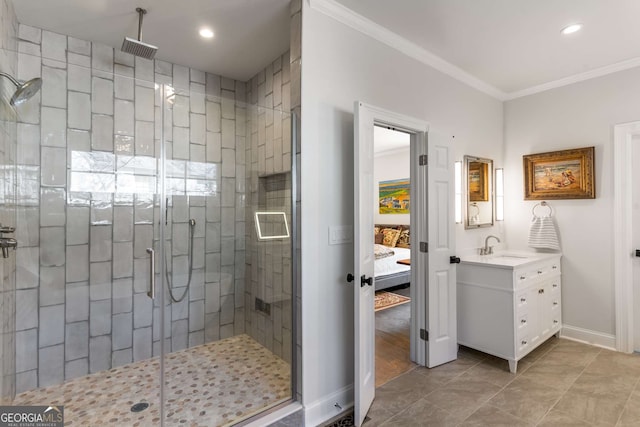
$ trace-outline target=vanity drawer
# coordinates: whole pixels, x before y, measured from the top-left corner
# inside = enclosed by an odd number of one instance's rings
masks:
[[[516,294],[516,315],[519,316],[527,312],[528,312],[528,308],[531,304],[530,295],[529,296],[530,291],[526,290],[522,290]]]
[[[517,317],[517,329],[516,336],[519,341],[530,334],[530,318],[529,313],[525,313]]]
[[[554,278],[549,281],[550,283],[549,287],[551,295],[560,294],[561,286],[561,277],[559,276],[555,278]]]
[[[535,267],[535,274],[539,277],[545,276],[544,277],[548,276],[552,274],[560,274],[560,263],[556,261],[546,262]]]
[[[517,349],[517,356],[519,357],[526,353],[531,345],[529,334],[525,334],[521,337],[519,337],[518,336],[516,345]]]

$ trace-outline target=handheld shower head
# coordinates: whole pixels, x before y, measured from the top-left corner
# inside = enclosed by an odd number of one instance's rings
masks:
[[[10,105],[14,106],[14,107],[19,105],[26,101],[36,94],[40,89],[42,85],[42,78],[34,78],[25,82],[21,82],[16,79],[12,76],[4,72],[0,72],[0,76],[8,78],[17,88],[10,100]]]
[[[141,37],[142,33],[143,16],[148,12],[144,9],[139,7],[135,9],[139,15],[138,38],[137,40],[129,37],[125,37],[121,49],[124,52],[148,59],[153,59],[158,49],[157,47],[143,42]]]

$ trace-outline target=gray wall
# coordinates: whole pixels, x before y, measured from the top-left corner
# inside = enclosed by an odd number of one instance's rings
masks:
[[[302,92],[302,162],[301,166],[302,218],[302,327],[304,384],[302,393],[308,424],[316,425],[338,413],[333,404],[348,405],[352,398],[353,366],[353,287],[343,279],[353,266],[353,244],[328,245],[328,227],[334,225],[353,225],[353,105],[356,100],[428,121],[432,131],[450,137],[458,160],[466,153],[491,158],[501,165],[503,142],[503,103],[473,89],[321,13],[303,2],[302,48],[304,53]],[[484,230],[470,234],[458,229],[457,248],[479,247],[481,238],[495,230]]]
[[[0,258],[0,360],[2,365],[0,369],[0,404],[8,404],[15,393],[15,288],[16,256],[13,250],[9,254],[9,258]],[[15,207],[16,199],[16,115],[15,111],[9,104],[10,97],[15,92],[15,86],[5,78],[1,78],[0,83],[1,100],[0,105],[0,163],[2,167],[0,193],[0,223],[4,226],[16,226],[16,211]],[[0,5],[0,70],[14,76],[17,72],[17,33],[18,25],[11,1],[1,0]]]
[[[534,201],[523,201],[522,155],[582,147],[595,146],[596,199],[576,200],[550,200],[558,226],[562,249],[563,321],[565,327],[579,328],[568,333],[584,332],[582,339],[592,339],[600,343],[614,344],[615,326],[613,256],[613,125],[640,119],[640,67],[510,101],[505,103],[505,224],[509,245],[514,248],[526,248],[528,228]]]

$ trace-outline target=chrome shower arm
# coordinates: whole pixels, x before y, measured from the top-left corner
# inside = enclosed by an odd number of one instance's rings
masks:
[[[6,77],[7,78],[17,87],[18,87],[22,84],[19,81],[12,76],[4,72],[1,72],[0,70],[0,76]]]

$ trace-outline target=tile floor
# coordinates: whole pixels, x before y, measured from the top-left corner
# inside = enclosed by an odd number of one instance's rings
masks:
[[[167,356],[165,368],[166,388],[165,425],[196,426],[220,426],[245,418],[290,398],[290,366],[247,335],[239,335],[234,337],[175,352]],[[64,405],[65,426],[148,426],[159,425],[159,359],[155,358],[142,361],[68,381],[62,384],[25,392],[16,396],[12,405]],[[146,402],[151,405],[144,412],[134,413],[129,409],[136,402]]]
[[[551,338],[519,363],[517,374],[510,374],[506,361],[466,348],[461,348],[458,360],[433,369],[417,367],[378,388],[365,427],[390,426],[506,426],[510,427],[525,426],[640,426],[640,355],[627,355],[563,339]]]

